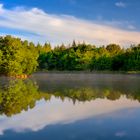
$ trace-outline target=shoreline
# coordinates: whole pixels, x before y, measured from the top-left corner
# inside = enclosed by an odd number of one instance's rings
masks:
[[[20,79],[26,79],[30,77],[30,75],[23,74],[19,75],[10,75],[6,74],[8,75],[4,74],[0,74],[0,77],[4,76],[7,77]]]
[[[0,77],[4,76],[5,77],[14,78],[21,79],[25,80],[23,79],[27,79],[31,77],[33,76],[31,75],[44,73],[48,74],[46,73],[51,74],[131,74],[129,75],[134,74],[140,75],[140,71],[57,71],[55,70],[51,71],[43,70],[41,71],[37,71],[33,73],[30,75],[23,74],[21,75],[12,75],[0,74]]]
[[[37,71],[32,74],[39,73],[76,73],[79,74],[77,73],[81,74],[79,73],[87,74],[85,73],[90,73],[93,74],[91,73],[96,74],[140,74],[140,71],[81,71],[83,70],[79,71],[63,71],[51,70],[53,71],[41,70],[43,71],[39,70],[41,71]]]

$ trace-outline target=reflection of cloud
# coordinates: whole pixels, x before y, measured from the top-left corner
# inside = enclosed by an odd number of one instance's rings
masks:
[[[47,40],[54,44],[61,43],[64,41],[64,43],[69,43],[74,39],[78,41],[83,41],[83,40],[90,43],[101,44],[116,43],[123,44],[123,45],[135,43],[139,43],[140,37],[140,32],[123,30],[124,29],[117,28],[114,22],[108,22],[111,24],[115,26],[106,25],[102,20],[101,22],[95,21],[83,20],[72,16],[64,15],[55,15],[49,14],[40,9],[36,8],[26,9],[22,7],[14,8],[9,10],[9,9],[4,8],[2,4],[0,6],[0,27],[4,27],[8,29],[12,29],[19,30],[19,35],[26,36],[22,31],[27,32],[34,35],[32,40],[36,40],[36,35],[38,39],[43,38],[43,40]]]
[[[72,101],[66,100],[62,102],[58,99],[53,98],[51,101],[46,103],[43,99],[39,102],[38,102],[35,108],[27,112],[24,112],[18,115],[12,116],[14,117],[9,118],[2,116],[1,115],[0,122],[0,132],[1,136],[3,134],[5,130],[7,130],[11,129],[17,132],[23,132],[29,130],[33,131],[37,131],[44,128],[45,126],[53,124],[62,123],[70,123],[75,121],[84,119],[98,115],[99,115],[127,108],[140,106],[140,105],[137,101],[131,102],[132,101],[125,99],[127,98],[120,98],[119,100],[115,101],[110,101],[106,99],[98,99],[94,101],[82,103],[83,102],[78,103],[75,105],[73,105]],[[119,135],[119,133],[116,134]]]
[[[119,131],[121,132],[116,132],[115,136],[118,137],[123,137],[127,135],[128,134],[124,131]]]

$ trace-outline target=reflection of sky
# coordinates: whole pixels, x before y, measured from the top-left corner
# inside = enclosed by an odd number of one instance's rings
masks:
[[[23,112],[10,118],[4,116],[0,116],[0,135],[4,134],[4,131],[8,130],[12,130],[18,132],[25,132],[26,130],[37,131],[41,130],[47,126],[54,124],[70,124],[77,121],[86,119],[91,118],[98,115],[101,116],[105,114],[117,111],[124,109],[139,107],[140,107],[140,105],[138,101],[133,101],[129,100],[124,97],[119,98],[121,99],[115,101],[111,101],[106,99],[97,99],[94,101],[82,103],[83,102],[76,103],[74,106],[71,100],[70,102],[67,98],[63,103],[60,99],[52,98],[50,102],[46,102],[43,100],[39,101],[34,109],[30,110],[26,112]],[[126,133],[124,132],[118,132],[117,131],[116,136],[120,137]]]

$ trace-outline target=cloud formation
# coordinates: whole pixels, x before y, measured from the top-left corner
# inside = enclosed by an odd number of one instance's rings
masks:
[[[0,4],[0,28],[4,28],[18,30],[19,32],[18,36],[24,36],[23,32],[27,32],[34,35],[31,37],[24,37],[22,38],[34,40],[42,38],[42,40],[47,41],[48,41],[53,44],[68,43],[72,42],[74,39],[81,42],[82,41],[99,45],[113,43],[117,43],[122,45],[126,45],[135,43],[139,43],[140,37],[140,32],[133,31],[129,31],[118,28],[115,25],[114,27],[109,25],[104,24],[103,22],[91,21],[80,19],[73,16],[63,15],[57,15],[49,14],[40,9],[36,8],[27,9],[23,7],[17,7],[10,9],[8,9],[4,8],[2,4]]]
[[[126,6],[126,4],[122,2],[117,2],[114,4],[118,7],[125,8]]]

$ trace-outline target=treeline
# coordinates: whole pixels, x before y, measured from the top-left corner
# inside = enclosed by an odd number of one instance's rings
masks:
[[[140,45],[133,45],[131,46],[127,49],[122,48],[118,45],[114,44],[112,44],[105,46],[97,47],[94,45],[92,45],[84,43],[76,43],[74,40],[72,44],[66,46],[63,44],[54,48],[53,49],[49,43],[45,43],[44,45],[39,44],[35,45],[34,43],[30,42],[26,41],[28,40],[23,41],[19,38],[15,38],[10,36],[6,36],[4,37],[0,37],[0,74],[13,75],[30,74],[36,70],[36,69],[41,70],[58,70],[62,71],[66,70],[71,71],[77,70],[75,71],[85,70],[89,71],[98,70],[122,71],[140,71]]]
[[[131,46],[130,48],[126,49],[121,48],[120,46],[115,44],[111,44],[106,46],[97,47],[93,45],[82,43],[76,44],[74,40],[72,44],[73,45],[66,46],[62,44],[63,45],[58,46],[53,49],[48,49],[47,52],[43,51],[39,54],[38,63],[39,61],[39,68],[41,69],[54,70],[61,70],[59,71],[68,70],[88,70],[92,71],[94,70],[98,70],[123,71],[139,71],[140,69],[140,45],[134,46],[136,45]]]

